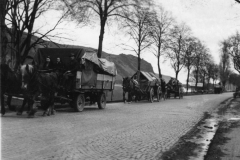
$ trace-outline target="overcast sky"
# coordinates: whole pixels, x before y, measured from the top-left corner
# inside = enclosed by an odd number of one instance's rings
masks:
[[[236,32],[237,30],[240,31],[240,4],[236,4],[233,0],[155,0],[159,3],[168,11],[170,11],[178,23],[184,22],[192,29],[193,35],[203,41],[210,50],[210,51],[213,56],[216,63],[219,63],[219,42],[225,39]],[[94,25],[83,27],[77,27],[74,22],[65,22],[58,28],[62,28],[56,31],[62,33],[64,37],[70,38],[72,40],[62,40],[57,42],[78,45],[88,46],[96,48],[98,47],[99,25],[99,21]],[[106,27],[104,38],[103,49],[105,51],[112,54],[118,54],[122,53],[127,54],[131,54],[135,55],[134,53],[124,50],[117,45],[124,43],[131,44],[123,33],[113,25]],[[47,23],[43,22],[43,21],[34,27],[44,26],[42,30],[46,29],[46,26],[51,26],[56,18],[59,14],[53,11],[50,13],[46,14],[44,18]],[[153,54],[149,52],[142,53],[142,58],[151,63],[153,67],[155,72],[157,73],[157,61]],[[170,68],[169,62],[161,63],[162,67],[162,74],[169,75],[175,77],[175,72]],[[181,82],[186,83],[186,73],[184,69],[180,73],[179,78]]]

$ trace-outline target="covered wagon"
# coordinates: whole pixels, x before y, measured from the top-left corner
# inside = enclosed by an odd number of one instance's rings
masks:
[[[52,61],[55,62],[57,57],[61,58],[62,63],[67,66],[70,60],[69,55],[74,53],[76,59],[81,66],[77,72],[73,82],[71,85],[70,90],[59,90],[55,97],[55,101],[63,103],[68,102],[71,107],[75,108],[76,111],[83,111],[85,103],[88,101],[92,103],[97,102],[99,109],[104,109],[106,105],[106,97],[108,94],[108,92],[113,90],[117,73],[116,67],[114,63],[102,58],[98,58],[96,52],[91,50],[87,50],[80,48],[40,48],[37,53],[34,57],[34,63],[41,68],[47,56],[50,56]]]
[[[132,78],[136,77],[138,79],[140,94],[140,99],[145,99],[149,100],[152,103],[154,100],[155,97],[158,102],[159,102],[161,93],[161,82],[159,78],[154,73],[141,71],[137,71],[132,77]]]

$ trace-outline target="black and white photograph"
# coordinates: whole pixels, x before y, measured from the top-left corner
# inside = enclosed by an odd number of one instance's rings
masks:
[[[0,149],[0,160],[7,160],[240,160],[240,0],[0,0],[0,71],[1,75],[0,84],[1,88]]]

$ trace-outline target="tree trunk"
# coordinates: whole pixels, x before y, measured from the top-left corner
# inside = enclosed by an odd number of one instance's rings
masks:
[[[138,42],[138,71],[142,70],[141,69],[141,56],[140,58],[141,52],[141,44],[140,39],[139,37]],[[139,34],[141,33],[139,30]],[[140,38],[141,36],[139,35]]]
[[[158,58],[158,66],[159,78],[162,79],[162,77],[160,65],[160,55]]]
[[[190,70],[189,66],[187,69],[188,74],[187,72],[187,92],[188,94],[189,82]]]
[[[207,90],[208,89],[209,91],[210,80],[209,76],[208,78]]]
[[[226,81],[223,81],[222,83],[223,87],[223,91],[225,91]]]
[[[206,76],[204,72],[203,79],[203,89],[205,89],[205,76]]]
[[[5,24],[5,17],[6,13],[5,9],[7,1],[5,0],[1,0],[0,3],[0,11],[1,9],[0,14],[0,52],[1,58],[0,63],[2,64],[6,63],[6,55],[7,43],[8,41],[6,33],[8,32],[6,30],[7,28]]]
[[[161,50],[160,52],[161,48],[161,44],[163,43],[160,43],[158,46],[158,56],[157,54],[158,62],[158,66],[159,78],[162,79],[161,69],[160,64],[160,60]],[[161,39],[159,37],[158,41],[161,42]]]
[[[106,18],[105,20],[101,20],[101,25],[99,38],[98,53],[97,54],[98,58],[101,58],[102,52],[103,42],[104,34],[105,26]]]
[[[178,80],[178,75],[179,71],[176,71],[176,80]]]
[[[198,74],[199,70],[197,66],[196,74],[196,78],[195,89],[197,88],[198,80]]]
[[[138,71],[142,70],[141,69],[141,61],[140,54],[138,54]]]

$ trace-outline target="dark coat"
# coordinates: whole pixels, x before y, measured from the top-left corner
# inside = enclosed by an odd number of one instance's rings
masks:
[[[52,63],[51,60],[48,64],[46,61],[43,65],[43,68],[41,69],[46,70],[53,69],[54,68]]]
[[[62,72],[66,70],[65,66],[61,61],[56,63],[55,62],[54,68],[58,71]]]
[[[79,68],[79,64],[75,58],[73,61],[72,59],[68,65],[68,72],[69,70],[72,74],[76,74],[76,73]]]

